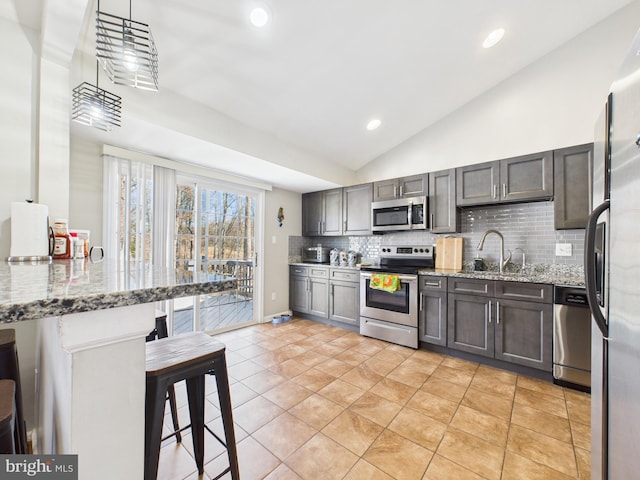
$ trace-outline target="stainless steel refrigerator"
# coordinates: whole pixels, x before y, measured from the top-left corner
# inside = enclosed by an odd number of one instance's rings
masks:
[[[626,480],[640,477],[640,192],[640,32],[636,37],[608,97],[604,111],[596,125],[594,152],[593,209],[587,227],[585,245],[585,273],[590,307],[592,311],[592,479]]]

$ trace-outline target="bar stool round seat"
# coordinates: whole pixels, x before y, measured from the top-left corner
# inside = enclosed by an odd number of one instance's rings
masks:
[[[15,419],[16,412],[15,409],[15,382],[12,380],[0,380],[0,454],[16,454],[14,437]]]
[[[200,332],[177,335],[146,343],[146,394],[145,417],[145,480],[155,480],[157,476],[165,401],[169,386],[179,381],[186,380],[187,391],[195,460],[199,475],[204,472],[204,436],[205,374],[215,374],[216,383],[225,437],[224,442],[216,436],[219,441],[225,445],[230,466],[216,478],[230,472],[233,480],[239,479],[239,473],[231,404],[224,345],[208,335]]]

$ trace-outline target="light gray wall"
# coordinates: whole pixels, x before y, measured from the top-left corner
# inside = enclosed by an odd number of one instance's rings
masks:
[[[69,225],[70,229],[81,229],[90,230],[90,245],[103,245],[102,237],[103,181],[103,163],[101,155],[102,146],[76,137],[72,137],[70,159],[71,165],[70,170]]]
[[[500,84],[447,117],[402,143],[358,171],[359,180],[363,182],[437,170],[591,142],[594,137],[594,123],[604,104],[611,84],[639,26],[640,2],[635,2]]]
[[[37,53],[32,47],[32,43],[37,42],[38,36],[35,32],[31,32],[0,16],[0,44],[5,45],[0,50],[0,63],[3,67],[3,72],[0,76],[0,97],[2,101],[0,113],[0,257],[3,261],[10,253],[10,202],[32,199],[37,201],[36,176],[36,158],[35,129],[36,115],[34,98],[38,95],[37,88],[37,71],[33,68],[37,61]]]
[[[264,317],[269,317],[276,314],[280,314],[289,310],[288,256],[288,242],[289,236],[301,235],[301,195],[281,189],[275,189],[265,195],[265,210],[264,269]],[[280,228],[277,217],[279,207],[283,208],[285,218]],[[275,292],[276,299],[272,301],[272,296]]]

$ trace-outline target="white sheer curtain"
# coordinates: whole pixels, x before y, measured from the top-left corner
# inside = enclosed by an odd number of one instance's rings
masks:
[[[159,166],[154,166],[153,173],[153,184],[154,188],[153,207],[155,214],[153,228],[153,243],[154,247],[152,257],[154,265],[170,268],[175,267],[174,237],[175,225],[175,214],[176,174],[175,170]]]
[[[152,260],[153,244],[152,228],[154,224],[153,211],[153,167],[149,164],[116,157],[104,154],[104,171],[103,226],[105,257],[110,261],[115,261],[122,266],[133,262],[147,263]]]

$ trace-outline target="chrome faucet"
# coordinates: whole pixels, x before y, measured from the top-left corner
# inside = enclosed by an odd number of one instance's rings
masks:
[[[500,239],[500,249],[499,268],[499,272],[503,273],[505,266],[510,262],[512,255],[512,251],[508,250],[509,253],[506,259],[504,257],[504,240],[503,236],[498,230],[491,229],[484,232],[478,245],[476,249],[480,251],[484,249],[483,248],[484,242],[487,236],[492,233],[497,235]]]

